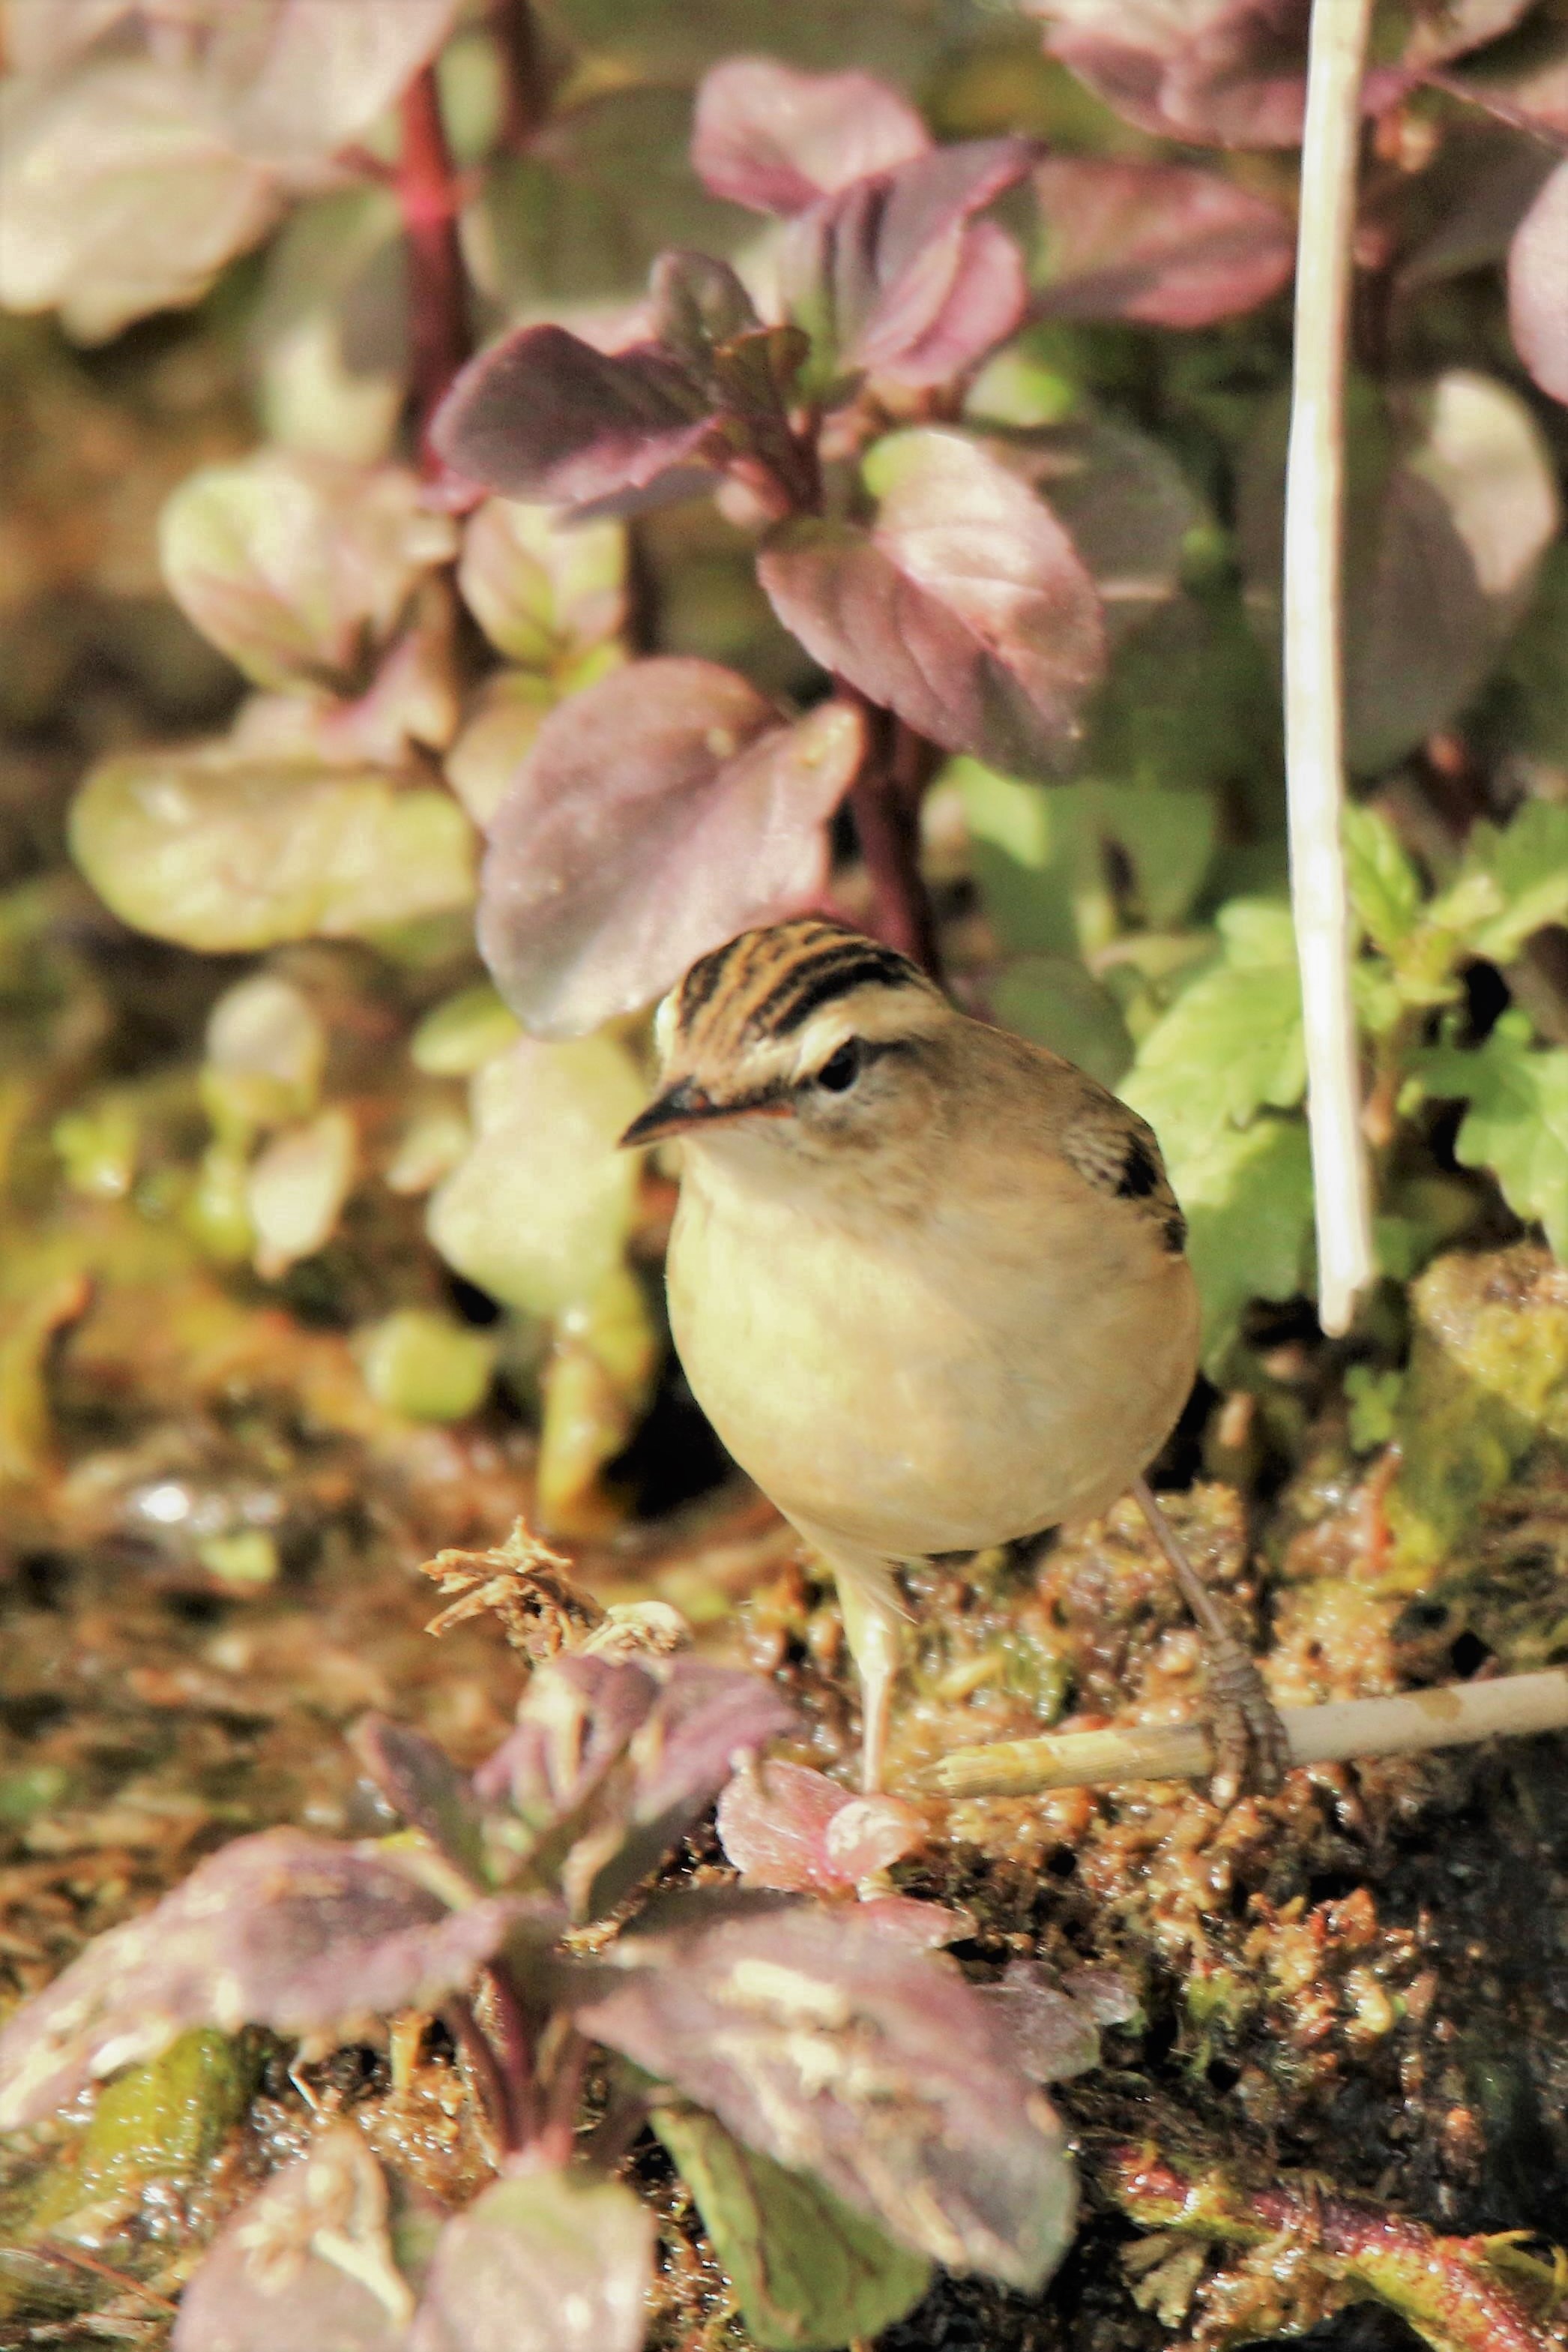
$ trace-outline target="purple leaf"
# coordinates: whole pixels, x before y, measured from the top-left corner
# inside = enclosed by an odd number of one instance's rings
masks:
[[[717,1828],[726,1853],[749,1884],[788,1891],[851,1895],[860,1881],[904,1858],[925,1841],[926,1824],[915,1808],[895,1798],[859,1798],[815,1769],[777,1759],[732,1780],[718,1803]]]
[[[999,230],[979,237],[967,226],[974,216],[1026,173],[1032,152],[1026,141],[1006,139],[962,143],[918,156],[894,170],[853,183],[797,218],[781,258],[781,276],[791,312],[825,343],[839,368],[866,370],[914,386],[935,383],[976,362],[1019,321],[1024,305],[1021,267],[1016,277]]]
[[[1294,263],[1292,226],[1277,207],[1216,173],[1190,167],[1053,156],[1037,166],[1032,178],[1043,218],[1047,275],[1033,306],[1040,315],[1077,319],[1118,318],[1172,328],[1197,328],[1251,309],[1287,284]]]
[[[1469,371],[1451,370],[1426,383],[1402,387],[1384,415],[1380,399],[1364,383],[1353,387],[1352,479],[1345,559],[1347,757],[1358,773],[1385,768],[1449,720],[1484,679],[1528,603],[1542,558],[1557,531],[1562,515],[1555,475],[1538,426],[1525,403],[1504,384]],[[1254,613],[1277,615],[1281,554],[1284,422],[1282,407],[1270,417],[1244,463],[1240,485],[1239,541]]]
[[[1033,2293],[1060,2259],[1071,2235],[1075,2197],[1072,2171],[1054,2115],[1004,2057],[983,2004],[954,1969],[844,1910],[803,1908],[753,1921],[732,1921],[657,1944],[641,1937],[616,1948],[629,1969],[624,1983],[579,2010],[580,2025],[716,2114],[738,2137],[791,2169],[808,2172],[897,2236],[955,2270],[980,2269]]]
[[[978,221],[959,231],[952,242],[953,269],[948,293],[929,327],[914,341],[903,342],[893,357],[881,358],[874,346],[862,347],[862,357],[868,369],[903,385],[917,387],[944,383],[967,373],[1021,323],[1028,306],[1028,283],[1023,257],[1014,239],[994,222]]]
[[[438,2242],[410,2341],[411,2352],[638,2352],[645,2339],[645,2299],[653,2280],[654,2215],[628,2187],[558,2171],[539,2171],[497,2182],[448,2224]]]
[[[517,1901],[490,1898],[454,1912],[421,1880],[419,1858],[376,1847],[331,1843],[285,1827],[240,1840],[203,1863],[186,1882],[145,1915],[95,1940],[49,1988],[24,2005],[0,2034],[0,2129],[41,2116],[68,2101],[89,2080],[156,2053],[186,2027],[210,2024],[228,2032],[255,2022],[286,2034],[345,2034],[375,2017],[406,2007],[432,2008],[467,1983],[523,1914]]]
[[[1044,2084],[1087,2072],[1100,2062],[1100,2039],[1094,2012],[1055,1984],[1039,1962],[1014,1959],[998,1982],[978,1989],[988,2006],[992,2023],[1019,2070],[1034,2082]]]
[[[1538,384],[1559,401],[1568,402],[1568,163],[1560,163],[1545,183],[1521,223],[1510,248],[1508,272],[1510,322],[1518,352]]]
[[[1556,142],[1568,135],[1568,26],[1540,11],[1518,41],[1511,41],[1457,69],[1446,82],[1448,89],[1497,114],[1499,120],[1512,128],[1532,126]]]
[[[1009,772],[1030,772],[1059,762],[1077,732],[1077,710],[1103,666],[1103,634],[1098,596],[1064,530],[1020,480],[962,434],[925,429],[898,435],[878,446],[867,468],[884,495],[875,529],[810,520],[786,524],[759,558],[758,575],[779,616],[818,661],[951,751],[970,751]]]
[[[519,1709],[518,1727],[475,1777],[479,1796],[491,1803],[506,1796],[536,1834],[535,1871],[557,1869],[576,1917],[601,1916],[647,1875],[730,1779],[739,1761],[795,1725],[794,1714],[770,1684],[755,1675],[685,1655],[655,1665],[580,1654],[558,1657],[537,1671]]]
[[[1301,134],[1309,0],[1024,0],[1028,11],[1048,20],[1047,47],[1127,120],[1158,135],[1186,142],[1253,147],[1294,145]],[[1520,19],[1531,0],[1455,0],[1448,6],[1412,8],[1398,54],[1366,76],[1363,100],[1367,112],[1379,112],[1396,101],[1425,68],[1490,39]]]
[[[770,1739],[797,1727],[794,1713],[771,1685],[754,1675],[691,1657],[679,1657],[665,1669],[658,1699],[630,1743],[625,1769],[597,1811],[603,1818],[575,1846],[562,1872],[563,1885],[576,1917],[590,1918],[604,1916],[656,1868],[662,1858],[714,1800],[743,1760],[755,1755]]]
[[[442,1749],[421,1731],[375,1713],[361,1718],[350,1733],[350,1743],[374,1785],[405,1823],[423,1833],[441,1853],[473,1878],[483,1878],[481,1817],[471,1782],[460,1774]]]
[[[709,367],[714,348],[758,330],[761,322],[745,286],[727,263],[699,253],[671,251],[657,257],[651,273],[648,322],[654,343],[698,376]]]
[[[709,406],[682,367],[651,343],[606,354],[557,325],[520,329],[481,353],[460,373],[432,423],[430,438],[436,452],[455,472],[486,488],[522,499],[564,504],[598,500],[625,488],[641,489],[697,454],[716,423]]]
[[[329,2126],[301,2158],[277,2173],[224,2230],[184,2289],[172,2335],[173,2352],[274,2352],[283,2344],[296,2352],[402,2352],[414,2304],[413,2292],[393,2258],[385,2178],[357,2127],[342,2122]]]
[[[1064,424],[985,440],[988,454],[1044,497],[1068,533],[1102,600],[1105,629],[1113,643],[1177,594],[1190,534],[1210,520],[1180,465],[1163,444],[1118,421],[1090,414]],[[976,389],[975,428],[990,418],[994,396],[1006,422],[1005,385],[989,394],[984,378]]]
[[[550,1827],[580,1809],[622,1755],[659,1699],[659,1685],[653,1674],[639,1663],[565,1654],[537,1670],[519,1706],[517,1727],[476,1774],[476,1790],[483,1801],[495,1802],[506,1795],[527,1822],[538,1829]]]
[[[829,866],[828,820],[852,781],[863,751],[862,719],[849,704],[834,700],[789,724],[738,674],[698,659],[662,658],[634,663],[577,694],[549,716],[493,821],[481,888],[480,944],[501,992],[529,1028],[549,1037],[580,1033],[653,1001],[701,953],[747,928],[810,904],[824,887]]]
[[[769,58],[729,58],[707,73],[697,96],[692,152],[693,168],[712,193],[754,210],[788,215],[805,210],[821,197],[926,152],[932,143],[919,115],[901,96],[871,75],[855,71],[821,75],[800,72]]]

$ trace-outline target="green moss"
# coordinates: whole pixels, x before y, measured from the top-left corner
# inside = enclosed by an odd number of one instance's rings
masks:
[[[1410,1364],[1395,1419],[1401,1462],[1386,1504],[1398,1583],[1418,1590],[1468,1533],[1538,1441],[1568,1439],[1568,1286],[1544,1250],[1525,1244],[1481,1256],[1454,1253],[1436,1260],[1410,1289],[1415,1330]]]
[[[73,2215],[138,2196],[152,2182],[196,2179],[205,2171],[227,2134],[243,2115],[254,2086],[255,2066],[248,2046],[208,2028],[182,2034],[158,2059],[129,2069],[108,2084],[80,2139],[47,2173],[27,2216],[26,2234],[34,2238],[57,2230]]]

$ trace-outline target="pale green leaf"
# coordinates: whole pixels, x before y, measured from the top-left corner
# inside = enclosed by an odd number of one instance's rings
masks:
[[[1442,1046],[1424,1057],[1420,1072],[1432,1094],[1466,1097],[1469,1107],[1455,1142],[1456,1156],[1465,1167],[1490,1169],[1510,1205],[1521,1218],[1540,1223],[1556,1256],[1568,1260],[1568,1050],[1535,1048],[1528,1022],[1521,1013],[1504,1013],[1482,1045],[1473,1050]]]
[[[113,911],[132,927],[187,947],[215,952],[253,950],[310,936],[357,937],[468,904],[474,894],[475,833],[465,813],[444,789],[403,789],[380,771],[239,756],[219,744],[112,758],[91,772],[71,811],[70,841],[78,865]]]
[[[1174,1167],[1229,1129],[1242,1128],[1263,1108],[1289,1109],[1301,1100],[1306,1085],[1299,978],[1291,950],[1289,915],[1267,902],[1235,901],[1222,912],[1222,959],[1196,976],[1142,1041],[1134,1070],[1122,1093],[1155,1128]]]
[[[1214,804],[1206,793],[1099,782],[1050,786],[1006,775],[970,758],[959,758],[946,772],[960,791],[972,847],[974,870],[987,914],[1000,945],[1009,953],[1073,953],[1103,946],[1119,928],[1113,886],[1113,851],[1130,866],[1140,911],[1147,924],[1167,927],[1184,917],[1197,894],[1213,855],[1217,823]]]
[[[1415,926],[1420,913],[1420,880],[1389,822],[1378,811],[1362,804],[1346,808],[1343,826],[1348,883],[1354,913],[1373,943],[1386,953],[1396,950]]]
[[[1248,1129],[1218,1129],[1197,1150],[1174,1157],[1169,1172],[1189,1223],[1188,1252],[1203,1301],[1203,1364],[1217,1373],[1236,1335],[1245,1308],[1255,1298],[1287,1299],[1304,1287],[1309,1274],[1312,1194],[1308,1135],[1302,1122],[1262,1117]]]
[[[1524,804],[1503,830],[1483,822],[1474,827],[1467,849],[1465,868],[1458,889],[1482,877],[1491,887],[1490,910],[1480,911],[1479,891],[1474,894],[1475,914],[1458,928],[1476,953],[1505,965],[1515,959],[1536,929],[1568,917],[1568,805],[1534,800]]]
[[[417,477],[397,467],[367,468],[300,451],[264,450],[235,465],[206,467],[189,477],[165,505],[160,520],[160,554],[169,590],[196,627],[260,686],[352,681],[369,646],[389,637],[423,572],[451,555],[456,540],[450,520],[424,508]]]
[[[475,1142],[431,1202],[428,1230],[438,1251],[459,1273],[508,1305],[552,1317],[594,1297],[621,1265],[639,1182],[636,1155],[618,1150],[618,1137],[645,1101],[645,1087],[626,1048],[602,1034],[557,1045],[524,1040],[481,1068],[472,1085]]]
[[[552,672],[567,667],[621,630],[626,602],[626,535],[622,524],[606,520],[563,527],[551,509],[495,498],[479,508],[465,525],[458,576],[463,596],[497,650],[528,671]]]
[[[1015,958],[1003,967],[990,989],[991,1008],[1002,1024],[1066,1057],[1106,1086],[1114,1087],[1132,1060],[1133,1045],[1116,1001],[1082,964],[1072,957],[1036,955]]]
[[[890,2242],[873,2222],[812,2181],[738,2144],[717,2120],[694,2108],[656,2112],[653,2126],[690,2187],[716,2255],[730,2280],[747,2327],[761,2352],[839,2352],[852,2340],[875,2336],[906,2313],[925,2294],[934,2273],[930,2261]]]

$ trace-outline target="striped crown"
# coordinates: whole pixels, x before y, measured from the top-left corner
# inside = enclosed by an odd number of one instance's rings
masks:
[[[940,1007],[945,1001],[915,964],[903,955],[841,925],[821,918],[801,918],[741,934],[695,961],[660,1010],[657,1036],[665,1061],[702,1066],[736,1065],[762,1054],[797,1047],[816,1014],[863,990],[898,992],[901,1010],[915,1011],[917,1000]]]

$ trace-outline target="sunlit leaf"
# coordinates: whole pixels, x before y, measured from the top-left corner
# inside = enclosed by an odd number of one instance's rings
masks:
[[[917,1849],[925,1841],[926,1825],[915,1807],[892,1797],[861,1798],[812,1769],[777,1759],[732,1780],[718,1802],[717,1829],[726,1854],[750,1884],[789,1891],[841,1895]]]
[[[1557,399],[1568,402],[1568,165],[1559,164],[1542,188],[1521,223],[1510,249],[1508,269],[1510,320],[1516,347],[1536,382]]]
[[[486,829],[521,771],[543,721],[562,697],[555,681],[533,672],[504,670],[486,677],[466,705],[465,721],[443,766],[453,790],[476,824]]]
[[[542,2169],[496,2183],[446,2225],[437,2243],[409,2343],[411,2352],[641,2352],[646,2324],[645,2301],[653,2282],[654,2215],[630,2188],[616,2182]]]
[[[630,1739],[625,1766],[594,1828],[585,1832],[566,1862],[561,1883],[575,1917],[588,1919],[605,1916],[647,1876],[725,1786],[742,1761],[753,1758],[770,1740],[798,1727],[796,1716],[779,1692],[758,1676],[684,1655],[663,1668],[655,1705]]]
[[[302,2157],[276,2173],[219,2235],[183,2291],[172,2336],[174,2352],[271,2352],[285,2343],[296,2352],[402,2352],[414,2306],[414,2292],[393,2255],[385,2177],[356,2126],[336,2122],[319,2136]]]
[[[1419,877],[1387,819],[1375,809],[1354,804],[1345,810],[1343,827],[1348,884],[1354,913],[1374,944],[1386,953],[1392,953],[1410,933],[1419,917],[1422,895]]]
[[[740,2144],[715,2118],[690,2108],[663,2108],[654,2113],[653,2127],[690,2188],[718,2260],[729,2279],[748,2333],[762,2352],[836,2352],[852,2340],[873,2337],[912,2308],[931,2284],[932,2263],[892,2242],[861,2213],[819,2185]]]
[[[481,507],[465,526],[458,577],[464,598],[499,653],[527,669],[549,671],[573,663],[620,631],[625,614],[626,535],[612,521],[563,528],[548,509],[493,499]]]
[[[0,91],[0,305],[24,311],[57,308],[68,331],[88,341],[101,341],[151,311],[195,302],[228,258],[256,242],[276,218],[282,198],[272,178],[256,162],[235,152],[204,106],[193,79],[143,58],[107,55],[89,58],[64,79],[10,79]]]
[[[862,752],[862,722],[852,706],[835,699],[790,724],[738,674],[706,662],[672,657],[634,663],[574,696],[543,721],[515,782],[493,815],[482,887],[479,941],[502,993],[528,1026],[542,1034],[570,1034],[652,1002],[699,955],[745,928],[800,908],[822,890],[830,863],[827,822],[852,782]]]
[[[263,2023],[284,2034],[342,2034],[400,2008],[434,2006],[465,1984],[501,1942],[519,1914],[515,1902],[487,1898],[454,1912],[424,1885],[413,1861],[371,1844],[337,1844],[286,1828],[241,1839],[212,1856],[151,1911],[98,1938],[47,1989],[16,2011],[0,2035],[0,2129],[45,2115],[68,2101],[87,2082],[159,2052],[188,2026],[212,2024],[230,2033],[245,2023]]]
[[[206,35],[200,57],[204,96],[221,115],[236,146],[285,170],[309,168],[366,133],[444,41],[458,15],[459,0],[400,0],[391,8],[382,0],[199,0],[195,13]]]
[[[197,627],[262,686],[350,679],[371,647],[389,637],[423,572],[450,556],[456,543],[451,521],[422,508],[417,478],[399,467],[362,468],[300,453],[264,450],[235,465],[203,468],[189,478],[164,508],[160,527],[162,562],[170,591]]]
[[[697,94],[692,148],[693,167],[712,193],[755,210],[783,215],[800,213],[822,196],[926,152],[932,143],[919,115],[900,94],[863,71],[808,75],[767,57],[737,57],[708,72]]]
[[[1568,1260],[1568,1050],[1535,1046],[1527,1017],[1511,1011],[1501,1017],[1479,1048],[1440,1047],[1422,1056],[1419,1067],[1424,1083],[1436,1095],[1463,1097],[1469,1105],[1455,1142],[1455,1154],[1464,1166],[1491,1170],[1507,1201],[1520,1217],[1541,1223],[1555,1255]]]
[[[580,2024],[716,2116],[737,2137],[792,2170],[808,2172],[897,2237],[954,2270],[982,2269],[1033,2294],[1057,2263],[1070,2238],[1076,2199],[1071,2168],[1055,2116],[1003,2058],[982,2005],[954,1969],[851,1914],[800,1906],[758,1920],[731,1919],[690,1935],[622,1942],[625,1980],[580,2011]]]
[[[0,11],[7,65],[17,73],[52,72],[67,66],[141,5],[141,0],[74,0],[74,5],[62,6],[59,0],[5,0]]]
[[[646,1087],[626,1047],[601,1034],[550,1045],[526,1039],[484,1066],[473,1082],[474,1141],[467,1155],[434,1194],[428,1228],[438,1251],[458,1272],[510,1306],[557,1315],[590,1297],[621,1262],[634,1208],[638,1177],[634,1156],[618,1150],[619,1136],[645,1099]]]
[[[263,1279],[277,1280],[295,1263],[319,1251],[335,1233],[357,1171],[358,1139],[352,1118],[340,1108],[329,1108],[307,1124],[285,1129],[268,1141],[250,1167],[246,1182],[246,1206],[256,1238],[255,1264]]]
[[[1221,913],[1222,959],[1193,978],[1140,1044],[1135,1068],[1121,1090],[1125,1099],[1155,1127],[1169,1161],[1228,1129],[1245,1127],[1261,1108],[1290,1108],[1301,1100],[1306,1085],[1300,988],[1289,914],[1270,905],[1232,900]]]
[[[1310,1286],[1312,1195],[1309,1141],[1304,1122],[1263,1116],[1246,1128],[1218,1127],[1166,1151],[1168,1171],[1188,1223],[1187,1251],[1203,1305],[1203,1363],[1218,1378],[1246,1307],[1256,1298],[1283,1300]]]
[[[1175,329],[1194,329],[1251,310],[1287,284],[1294,263],[1292,225],[1276,206],[1220,174],[1184,166],[1053,155],[1038,164],[1030,176],[1043,223],[1035,314],[1069,319],[1122,319]]]
[[[1103,665],[1103,639],[1095,592],[1064,530],[1022,483],[961,434],[922,430],[894,436],[875,451],[874,481],[883,499],[875,529],[826,521],[800,521],[780,527],[759,557],[758,574],[779,616],[818,661],[937,741],[1023,773],[1060,762],[1077,731],[1079,706]]]
[[[214,1003],[206,1025],[203,1097],[215,1123],[267,1126],[304,1115],[316,1106],[327,1058],[329,1040],[321,1017],[303,992],[278,973],[262,970],[235,983]]]
[[[383,773],[285,761],[246,761],[220,745],[131,755],[105,761],[90,773],[71,811],[70,839],[76,861],[113,911],[134,927],[189,947],[225,952],[312,936],[351,937],[465,905],[473,896],[473,833],[468,818],[448,793],[438,789],[403,789]]]
[[[1526,802],[1504,828],[1481,820],[1471,830],[1462,867],[1448,891],[1430,907],[1433,922],[1450,924],[1474,952],[1505,965],[1512,961],[1538,929],[1568,919],[1568,808],[1556,802]]]

